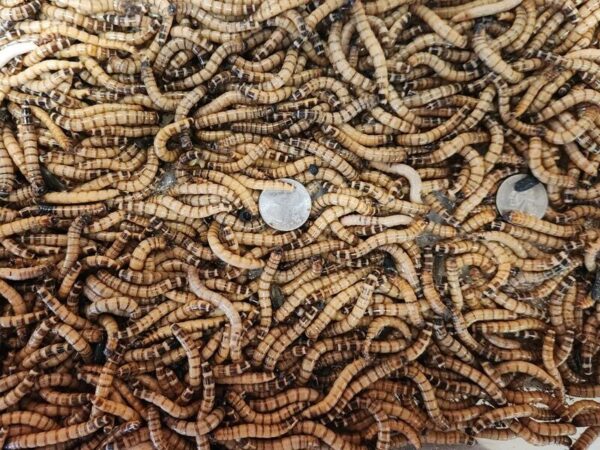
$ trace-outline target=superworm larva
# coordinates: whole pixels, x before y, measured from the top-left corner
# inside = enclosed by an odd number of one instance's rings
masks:
[[[0,374],[0,440],[6,448],[71,447],[83,448],[284,448],[389,449],[409,444],[451,446],[520,437],[534,444],[593,448],[599,434],[597,346],[600,241],[598,197],[600,53],[597,49],[598,1],[500,0],[402,2],[398,0],[236,0],[218,1],[0,0],[0,38],[7,56],[0,73],[0,326],[4,351]],[[280,178],[291,178],[305,185],[312,199],[305,225],[282,233],[263,221],[262,193],[295,189]],[[540,214],[529,214],[525,202],[500,213],[494,203],[504,179],[515,174],[529,175],[520,190],[543,184],[550,205]]]

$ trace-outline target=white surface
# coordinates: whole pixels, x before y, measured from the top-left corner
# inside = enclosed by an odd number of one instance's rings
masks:
[[[23,54],[28,53],[38,48],[38,47],[34,42],[30,41],[23,41],[9,44],[0,49],[0,68],[4,67],[7,63],[17,56]]]
[[[500,450],[566,450],[567,448],[563,446],[554,445],[546,446],[536,446],[528,443],[519,437],[514,439],[505,441],[497,441],[486,439],[478,439],[476,444],[473,446],[445,446],[425,445],[421,448],[424,450]]]
[[[311,198],[309,193],[302,184],[292,179],[281,179],[281,180],[294,186],[294,191],[266,190],[261,193],[259,199],[259,210],[262,218],[269,226],[280,231],[291,231],[298,228],[304,224],[309,216],[311,208]]]
[[[543,218],[548,206],[548,196],[545,188],[543,184],[539,183],[530,189],[520,192],[514,190],[514,185],[519,181],[528,176],[524,174],[516,174],[504,180],[498,190],[496,197],[496,202],[499,213],[504,214],[512,210],[518,210],[535,216],[539,218]]]

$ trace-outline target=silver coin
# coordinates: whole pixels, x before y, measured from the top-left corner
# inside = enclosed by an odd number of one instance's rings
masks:
[[[309,193],[305,187],[300,183],[292,179],[281,179],[280,181],[286,182],[294,186],[294,191],[266,190],[261,193],[259,199],[259,210],[262,218],[269,226],[280,231],[290,231],[298,228],[306,222],[309,216],[311,208],[311,198]]]
[[[518,174],[505,179],[498,190],[496,197],[496,204],[498,211],[502,214],[516,210],[524,212],[540,218],[544,216],[548,206],[548,196],[544,185],[540,183],[529,189],[524,191],[519,191],[515,190],[515,184],[528,176],[524,174]]]

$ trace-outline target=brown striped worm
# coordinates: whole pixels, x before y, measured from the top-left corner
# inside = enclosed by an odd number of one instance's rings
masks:
[[[548,0],[403,1],[207,0],[92,1],[0,0],[0,66],[0,320],[4,359],[0,369],[0,436],[6,448],[70,447],[85,448],[285,448],[390,449],[409,443],[416,446],[472,444],[476,438],[508,439],[517,436],[535,444],[569,444],[575,427],[585,427],[572,448],[594,448],[600,422],[594,397],[599,396],[597,363],[599,218],[597,182],[600,90],[597,44],[598,3]],[[306,186],[312,201],[307,223],[284,233],[267,226],[260,206],[261,192],[292,189],[279,178],[292,178]],[[517,209],[499,214],[493,202],[505,177],[526,172],[546,189],[550,205],[540,217]]]

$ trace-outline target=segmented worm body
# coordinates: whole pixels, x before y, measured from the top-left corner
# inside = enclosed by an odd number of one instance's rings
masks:
[[[101,0],[0,0],[0,410],[0,448],[282,449],[329,448],[348,450],[473,444],[476,440],[521,438],[535,445],[558,444],[576,449],[595,448],[600,434],[600,374],[598,332],[600,321],[600,185],[598,181],[600,134],[599,2],[540,0],[319,0],[151,0],[144,2]],[[266,225],[259,206],[262,192],[294,189],[280,179],[289,177],[305,185],[312,202],[307,222],[284,233]],[[518,191],[544,184],[550,205],[541,217],[520,209],[500,214],[493,203],[503,179],[516,173],[527,174]]]

